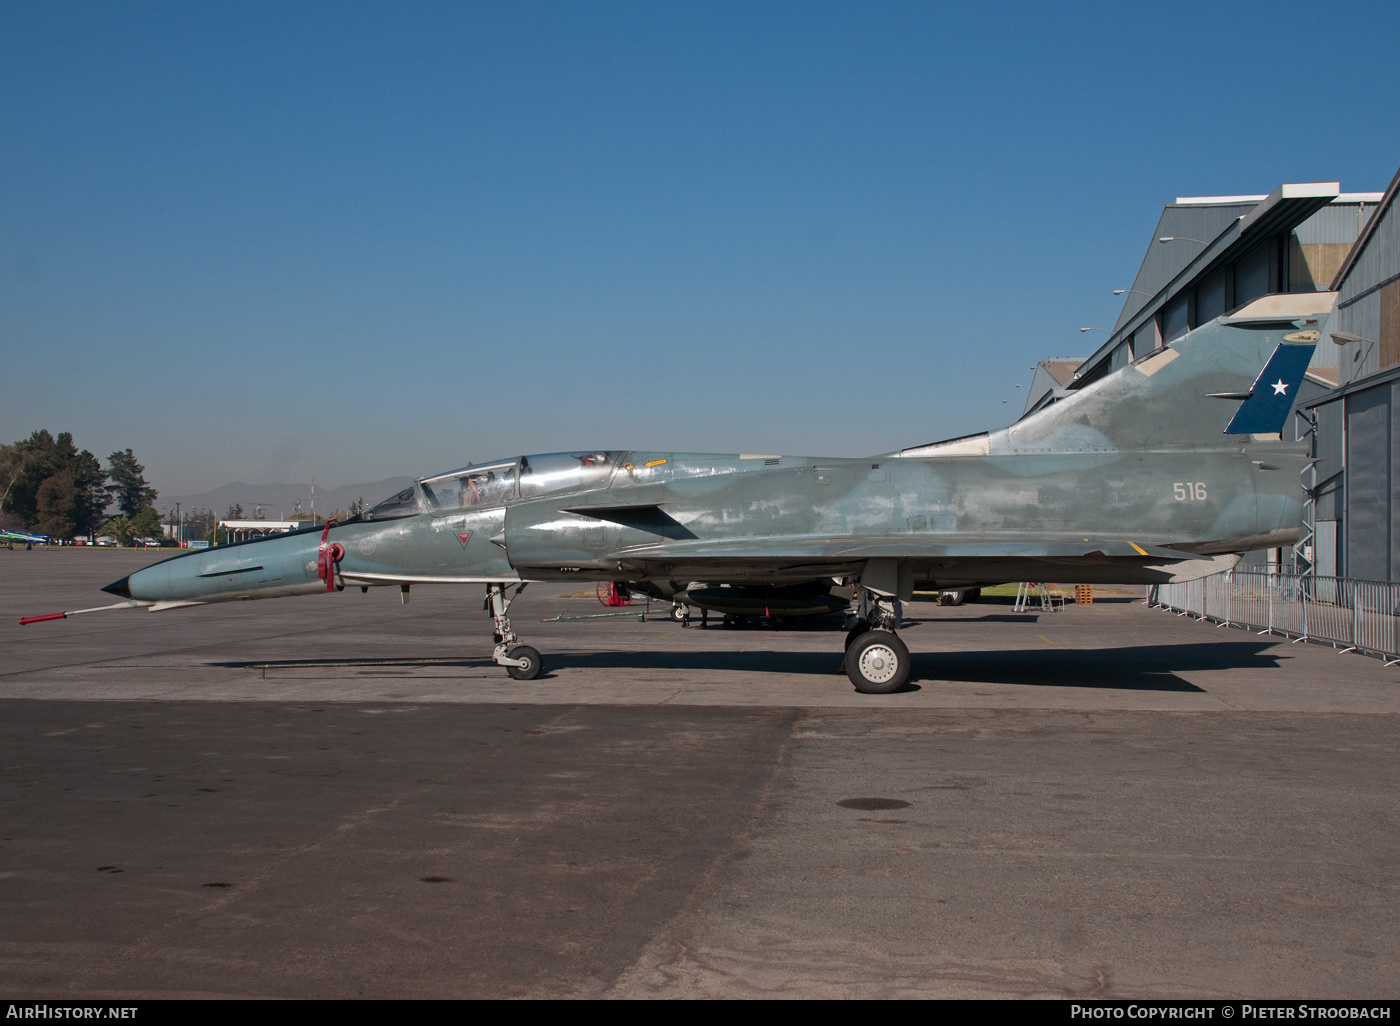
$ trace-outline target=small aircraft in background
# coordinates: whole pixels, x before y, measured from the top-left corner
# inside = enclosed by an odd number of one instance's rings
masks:
[[[541,654],[520,640],[507,617],[510,603],[528,583],[542,581],[705,582],[721,601],[753,603],[784,594],[820,606],[835,580],[853,590],[856,624],[846,637],[846,671],[857,690],[873,693],[895,692],[910,675],[910,653],[895,631],[894,601],[910,598],[917,581],[945,590],[1014,581],[1070,580],[1088,584],[1149,584],[1192,580],[1230,568],[1246,550],[1290,544],[1299,534],[1304,496],[1299,475],[1311,458],[1308,443],[1281,440],[1282,430],[1336,295],[1311,293],[1264,296],[1080,388],[1066,389],[1055,401],[1002,429],[857,459],[610,449],[512,457],[427,477],[345,523],[182,554],[133,573],[102,590],[154,611],[219,602],[397,585],[405,599],[416,582],[483,585],[493,626],[493,659],[517,679],[535,678],[542,670]]]
[[[29,545],[36,544],[48,544],[51,539],[47,535],[5,530],[0,530],[0,542],[23,542]]]

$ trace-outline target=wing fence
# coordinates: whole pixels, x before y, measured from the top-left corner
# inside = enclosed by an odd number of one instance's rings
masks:
[[[1148,594],[1147,604],[1225,625],[1239,626],[1307,641],[1319,641],[1378,656],[1390,663],[1400,662],[1400,583],[1250,571],[1231,571],[1190,582],[1152,586]]]

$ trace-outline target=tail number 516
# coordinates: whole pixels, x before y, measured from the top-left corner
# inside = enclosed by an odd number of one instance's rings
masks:
[[[1205,482],[1178,482],[1173,484],[1174,498],[1178,501],[1199,501],[1208,499]]]

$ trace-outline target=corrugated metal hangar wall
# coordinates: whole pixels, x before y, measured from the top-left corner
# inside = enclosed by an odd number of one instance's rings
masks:
[[[1315,572],[1362,579],[1400,581],[1400,476],[1395,467],[1400,450],[1400,221],[1395,201],[1400,175],[1399,171],[1329,285],[1339,296],[1328,330],[1357,336],[1360,340],[1329,348],[1338,358],[1339,388],[1305,403],[1316,418],[1319,456],[1314,531]]]

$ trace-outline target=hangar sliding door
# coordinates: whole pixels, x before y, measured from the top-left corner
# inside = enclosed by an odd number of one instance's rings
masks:
[[[1391,580],[1391,385],[1387,383],[1348,396],[1346,400],[1346,474],[1347,496],[1346,539],[1346,576],[1366,580]]]

